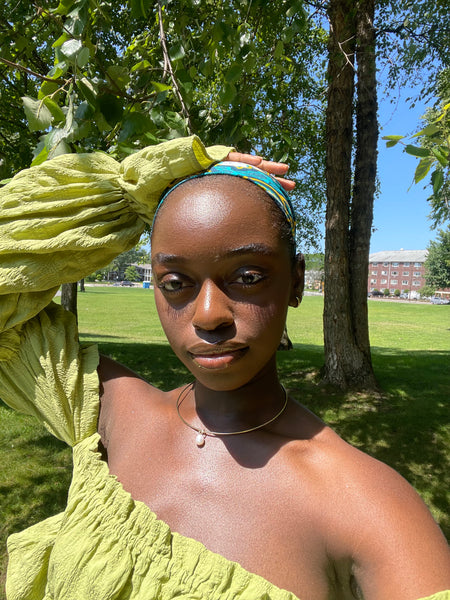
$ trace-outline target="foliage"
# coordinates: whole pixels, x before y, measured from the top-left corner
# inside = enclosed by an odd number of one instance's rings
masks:
[[[394,294],[397,297],[399,297],[401,293],[399,289],[395,289]]]
[[[396,0],[379,0],[377,11],[377,53],[378,63],[383,70],[383,79],[386,83],[387,92],[394,90],[394,97],[397,98],[402,87],[408,89],[420,87],[420,98],[436,96],[438,75],[450,62],[450,46],[448,42],[450,34],[450,22],[448,18],[448,3],[441,0],[411,0],[407,2]],[[416,99],[409,97],[405,99],[413,105]]]
[[[324,267],[324,253],[304,253],[305,263],[305,270],[307,271],[311,270],[318,271],[323,271]]]
[[[428,247],[428,254],[425,262],[426,278],[427,285],[437,288],[450,288],[450,226],[445,230],[440,230],[435,241],[431,241]]]
[[[299,208],[299,228],[305,246],[314,245],[319,237],[315,222],[321,219],[317,212],[324,200],[323,155],[323,79],[320,75],[320,57],[326,38],[322,28],[309,19],[301,2],[249,0],[239,1],[184,0],[108,2],[104,0],[61,0],[55,8],[51,0],[26,4],[7,0],[3,9],[2,33],[7,34],[0,51],[6,99],[15,85],[17,89],[12,104],[11,135],[4,140],[9,153],[3,177],[29,165],[30,150],[40,135],[32,164],[37,164],[60,153],[103,150],[120,159],[144,146],[196,132],[207,144],[221,143],[289,162],[293,173],[301,173],[294,196]],[[25,154],[15,155],[13,139],[26,123],[30,130]],[[21,96],[26,117],[18,103]],[[29,85],[16,85],[26,79]]]
[[[426,285],[421,288],[418,291],[420,298],[428,298],[434,295],[436,287],[430,285]]]
[[[387,297],[390,295],[390,290],[386,288],[383,290],[383,294],[386,298]]]
[[[382,138],[387,141],[386,146],[393,147],[399,143],[403,144],[405,152],[419,159],[414,176],[414,183],[420,183],[431,171],[430,182],[432,193],[428,199],[430,203],[432,224],[434,228],[450,220],[450,103],[446,102],[440,109],[429,109],[423,118],[428,125],[410,138],[417,139],[419,145],[403,142],[406,136],[398,135],[389,135]]]
[[[131,265],[127,267],[126,267],[124,275],[126,280],[133,282],[141,280],[140,279],[138,273],[135,266]]]

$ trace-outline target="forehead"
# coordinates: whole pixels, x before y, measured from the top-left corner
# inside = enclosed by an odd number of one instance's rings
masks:
[[[236,177],[218,175],[198,178],[185,182],[168,195],[159,211],[154,223],[152,235],[152,245],[168,237],[172,239],[183,231],[205,235],[211,234],[215,236],[243,233],[247,237],[257,236],[259,238],[271,238],[274,233],[271,199],[264,191],[249,181]]]

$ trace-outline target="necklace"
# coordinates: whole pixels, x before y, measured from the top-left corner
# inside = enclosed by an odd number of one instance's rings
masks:
[[[177,399],[176,406],[177,413],[180,419],[184,424],[197,433],[196,440],[197,447],[202,447],[205,445],[206,437],[217,437],[237,435],[252,432],[262,428],[273,422],[280,417],[287,407],[288,397],[285,387],[281,385],[285,397],[283,405],[279,412],[273,417],[261,424],[244,430],[229,432],[223,432],[211,431],[206,429],[198,428],[186,421],[180,413],[180,407],[182,403],[186,398],[188,394],[194,386],[194,384],[190,383],[182,389]]]

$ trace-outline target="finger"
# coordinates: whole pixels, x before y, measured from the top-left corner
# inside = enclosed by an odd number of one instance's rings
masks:
[[[231,161],[242,162],[254,166],[258,166],[262,163],[262,158],[258,156],[243,153],[235,152],[230,152],[227,158]]]
[[[267,171],[269,173],[276,175],[282,175],[286,174],[289,169],[288,164],[269,161],[263,159],[257,166],[263,170]]]
[[[292,191],[295,187],[296,183],[294,181],[285,179],[283,178],[276,177],[277,181],[280,183],[284,190],[288,191]]]

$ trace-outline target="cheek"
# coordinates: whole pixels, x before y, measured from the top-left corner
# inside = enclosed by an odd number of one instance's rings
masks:
[[[280,308],[285,305],[274,302],[261,307],[257,305],[251,305],[249,309],[248,319],[246,319],[249,327],[256,326],[259,332],[263,332],[264,336],[277,338],[280,337],[284,329],[287,310],[285,311]]]

